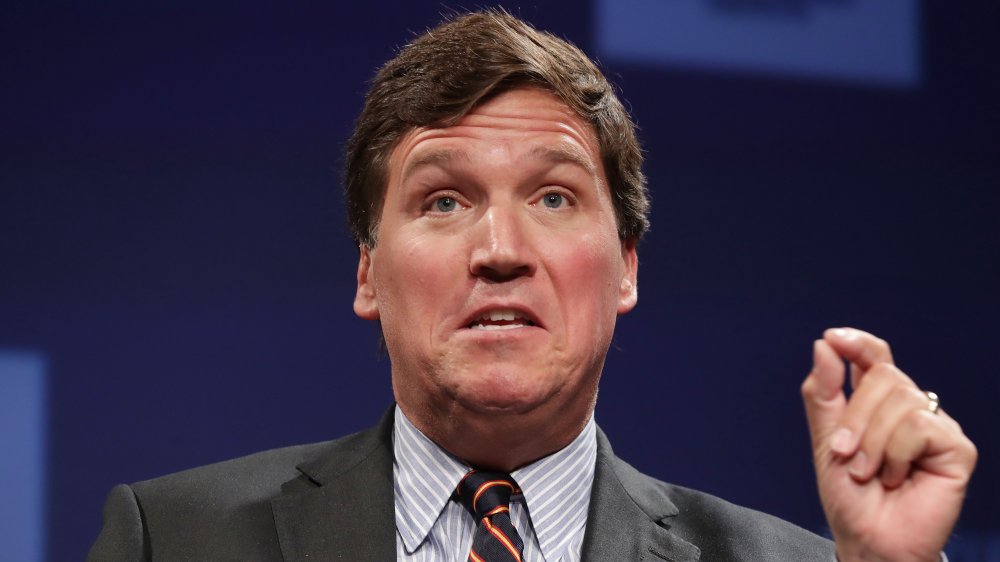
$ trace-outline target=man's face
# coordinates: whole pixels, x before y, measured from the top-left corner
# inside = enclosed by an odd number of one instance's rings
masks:
[[[636,302],[636,255],[633,241],[621,242],[593,128],[550,93],[531,87],[505,92],[482,104],[453,126],[439,129],[417,129],[402,137],[390,155],[387,186],[375,248],[361,250],[355,312],[365,319],[380,319],[392,366],[394,393],[402,409],[419,427],[434,423],[434,418],[466,414],[529,415],[539,411],[572,415],[592,409],[603,364],[618,314],[629,311]]]

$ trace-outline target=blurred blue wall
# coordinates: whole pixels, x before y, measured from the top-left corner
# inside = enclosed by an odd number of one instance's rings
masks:
[[[376,328],[351,314],[356,254],[345,228],[338,179],[340,154],[371,74],[403,41],[440,18],[439,2],[370,2],[349,6],[248,3],[108,3],[95,7],[50,3],[7,3],[0,22],[0,348],[37,349],[48,358],[47,533],[49,561],[81,559],[99,530],[102,499],[111,486],[272,447],[331,438],[370,425],[391,401],[387,360],[379,359]],[[891,340],[899,364],[926,388],[934,389],[980,447],[982,458],[956,538],[953,560],[994,560],[1000,528],[995,404],[1000,388],[995,367],[1000,328],[998,109],[996,10],[967,3],[898,3],[906,25],[890,17],[881,43],[862,16],[874,3],[860,0],[713,0],[705,4],[728,26],[779,27],[807,42],[814,58],[768,34],[768,65],[619,49],[633,18],[657,3],[626,2],[625,21],[600,17],[612,3],[540,2],[506,4],[516,13],[575,42],[602,61],[640,124],[654,199],[653,230],[640,247],[640,304],[621,320],[605,372],[597,415],[620,455],[665,480],[693,486],[823,531],[797,386],[809,368],[811,342],[826,326],[858,325]],[[803,72],[803,60],[875,58],[884,51],[904,53],[882,72]],[[847,17],[825,42],[804,31],[816,13]],[[731,53],[741,45],[699,32],[689,42]],[[865,31],[864,48],[844,58],[842,34]],[[670,45],[681,44],[686,28],[665,20],[657,24]],[[648,447],[638,436],[662,434],[665,447]]]

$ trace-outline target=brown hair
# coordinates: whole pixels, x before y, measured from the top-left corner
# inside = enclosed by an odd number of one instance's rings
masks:
[[[620,239],[639,239],[648,227],[648,198],[645,178],[641,171],[642,155],[635,133],[635,126],[605,76],[580,49],[501,10],[489,10],[462,15],[445,22],[419,36],[384,65],[375,76],[347,148],[344,177],[348,221],[356,242],[374,248],[386,184],[389,156],[397,141],[412,129],[420,127],[446,127],[455,123],[489,96],[520,86],[538,86],[551,91],[594,127],[615,209]]]

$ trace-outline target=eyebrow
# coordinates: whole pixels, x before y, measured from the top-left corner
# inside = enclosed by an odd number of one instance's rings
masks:
[[[416,170],[423,167],[432,166],[443,166],[457,160],[462,160],[468,162],[472,160],[466,151],[454,149],[442,149],[425,152],[406,164],[400,178],[404,179],[408,177]]]
[[[529,156],[542,159],[554,164],[567,163],[581,167],[589,173],[596,175],[598,170],[594,161],[578,147],[568,144],[560,143],[555,145],[537,145],[531,148],[528,153]],[[471,156],[464,150],[452,148],[433,150],[421,154],[406,164],[401,176],[404,180],[421,167],[436,166],[443,167],[448,164],[458,161],[471,162]]]
[[[529,152],[530,156],[541,158],[547,160],[552,163],[567,163],[576,165],[586,170],[593,175],[597,175],[598,170],[596,164],[589,156],[576,146],[570,144],[561,143],[554,145],[538,145],[533,147]]]

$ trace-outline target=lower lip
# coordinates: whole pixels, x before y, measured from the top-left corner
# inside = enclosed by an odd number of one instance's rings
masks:
[[[490,340],[493,339],[500,339],[526,337],[536,334],[542,333],[541,327],[530,325],[507,325],[505,326],[499,326],[468,328],[459,330],[459,334],[463,335],[467,337]]]
[[[527,324],[510,324],[508,325],[477,325],[467,328],[474,331],[502,331],[534,327]]]

